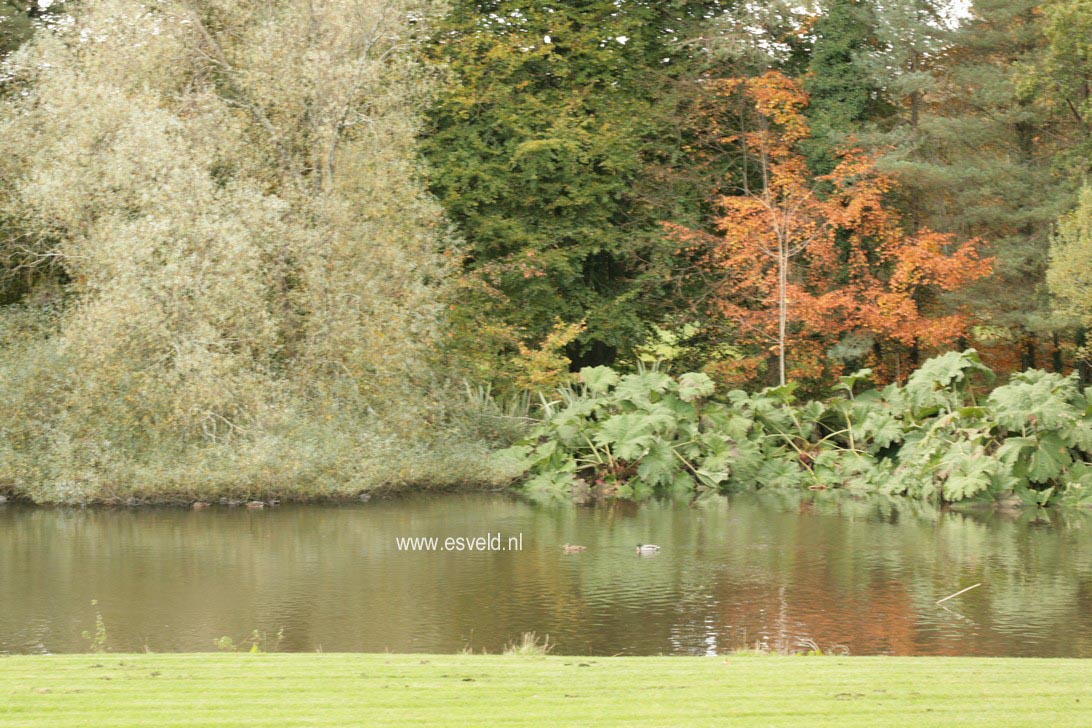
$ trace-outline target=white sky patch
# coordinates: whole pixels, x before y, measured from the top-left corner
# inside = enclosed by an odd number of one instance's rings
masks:
[[[958,20],[970,17],[971,0],[951,0],[948,5],[948,11],[950,16]]]

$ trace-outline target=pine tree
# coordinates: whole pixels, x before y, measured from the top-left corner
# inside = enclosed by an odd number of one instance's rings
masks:
[[[945,51],[951,46],[954,19],[949,16],[951,5],[937,0],[878,0],[875,4],[875,45],[865,64],[872,79],[883,88],[885,97],[890,101],[889,114],[884,126],[890,131],[914,133],[919,126],[928,94],[935,88],[934,71],[943,60]]]
[[[1052,167],[1056,148],[1051,139],[1058,115],[1042,105],[1021,81],[1023,69],[1038,62],[1046,48],[1043,23],[1038,0],[978,0],[970,7],[970,15],[951,36],[951,46],[941,58],[929,57],[933,80],[919,86],[921,96],[911,95],[908,123],[911,133],[903,135],[900,146],[883,164],[906,189],[911,220],[964,238],[981,237],[996,260],[995,276],[950,298],[976,310],[983,342],[997,344],[998,366],[1011,369],[1041,365],[1040,342],[1056,329],[1044,282],[1051,225],[1069,207],[1071,183]]]
[[[834,150],[845,142],[848,136],[860,133],[866,124],[890,113],[878,82],[870,76],[868,64],[877,44],[875,33],[876,20],[871,5],[864,0],[832,0],[813,27],[814,41],[804,87],[810,98],[807,115],[813,135],[808,146],[809,167],[817,174],[829,174],[837,163]]]

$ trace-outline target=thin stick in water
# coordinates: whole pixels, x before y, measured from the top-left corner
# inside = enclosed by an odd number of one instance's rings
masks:
[[[965,588],[939,600],[935,603],[940,604],[951,599],[979,586],[981,586],[981,583],[977,583],[973,585]]]

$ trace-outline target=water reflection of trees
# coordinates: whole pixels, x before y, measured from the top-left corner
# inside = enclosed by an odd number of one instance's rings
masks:
[[[90,601],[98,598],[114,649],[211,650],[214,637],[285,628],[284,649],[456,651],[464,646],[495,651],[525,630],[549,633],[565,652],[596,653],[722,652],[758,642],[791,649],[802,638],[863,653],[1092,655],[1092,547],[1088,513],[953,511],[898,499],[789,491],[671,502],[538,506],[508,498],[478,495],[377,502],[354,508],[284,508],[261,512],[220,509],[211,512],[0,509],[0,649],[64,651],[83,646],[79,634],[92,620]],[[524,553],[400,554],[394,537],[524,533]],[[654,559],[637,558],[632,549],[639,542],[661,543],[665,550]],[[935,600],[978,581],[982,586],[939,608]],[[565,542],[588,545],[584,554],[564,557],[558,547]]]

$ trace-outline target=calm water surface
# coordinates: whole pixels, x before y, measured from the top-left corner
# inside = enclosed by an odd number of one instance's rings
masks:
[[[930,506],[878,498],[855,499],[831,495],[766,492],[702,500],[590,506],[538,505],[503,495],[475,494],[399,497],[350,506],[285,506],[257,511],[241,509],[39,509],[0,505],[0,652],[31,653],[86,651],[97,608],[107,629],[110,650],[205,651],[224,635],[240,641],[257,628],[271,636],[284,629],[280,650],[455,652],[465,648],[495,652],[527,630],[549,635],[556,652],[588,654],[714,654],[757,643],[795,650],[805,641],[855,654],[922,654],[1092,657],[1092,515],[1080,513],[941,512]],[[400,552],[396,540],[405,537],[472,537],[500,533],[503,543],[522,534],[522,550],[483,552]],[[983,585],[939,607],[935,600],[977,582]],[[636,543],[661,544],[657,557],[638,557]],[[565,542],[587,545],[584,554],[562,554]]]

